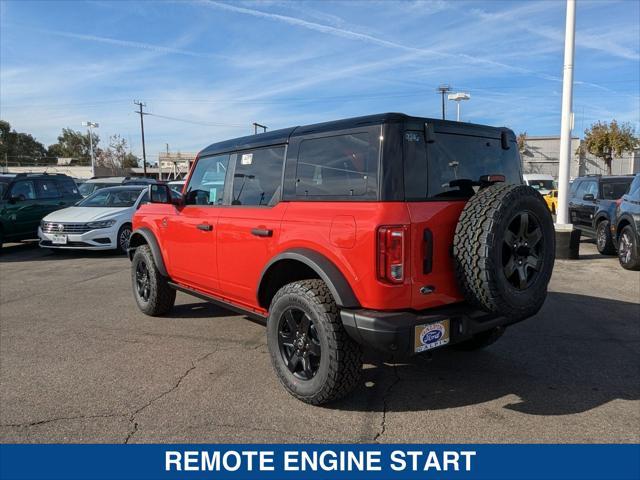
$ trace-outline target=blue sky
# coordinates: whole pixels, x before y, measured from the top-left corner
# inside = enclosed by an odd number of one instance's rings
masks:
[[[83,119],[99,122],[102,142],[116,132],[129,140],[135,153],[141,154],[139,123],[132,100],[143,99],[153,116],[144,117],[149,160],[168,144],[172,151],[196,151],[215,141],[251,133],[251,122],[265,123],[271,129],[391,110],[435,118],[440,115],[440,100],[434,89],[441,83],[450,83],[456,90],[470,92],[472,99],[462,105],[462,120],[510,127],[534,135],[559,134],[565,2],[550,0],[521,2],[444,0],[424,1],[300,1],[222,2],[202,0],[165,2],[101,1],[1,1],[0,6],[0,115],[19,131],[30,132],[47,145],[54,142],[62,127],[81,129]],[[615,119],[632,122],[640,131],[640,2],[636,0],[578,1],[574,101],[576,134],[594,121]],[[455,116],[455,104],[448,102],[449,117]]]

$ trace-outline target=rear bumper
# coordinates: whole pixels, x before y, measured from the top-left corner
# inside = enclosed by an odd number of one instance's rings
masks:
[[[343,309],[340,313],[343,324],[349,335],[360,344],[371,347],[377,350],[402,355],[415,355],[416,339],[416,327],[429,324],[437,324],[449,319],[449,342],[443,346],[455,344],[469,339],[475,334],[497,327],[503,327],[517,322],[522,319],[510,319],[475,310],[465,304],[458,304],[420,312],[386,312],[361,309],[357,310]]]

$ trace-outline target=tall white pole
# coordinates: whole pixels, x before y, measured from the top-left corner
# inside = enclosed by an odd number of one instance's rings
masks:
[[[455,102],[457,103],[457,122],[460,122],[460,101]]]
[[[92,140],[92,125],[93,124],[89,123],[89,136],[90,144],[91,164],[92,178],[95,177],[95,161],[93,145]]]
[[[574,53],[575,31],[575,11],[576,5],[575,0],[567,0],[565,42],[563,82],[561,129],[558,190],[557,225],[565,225],[569,224],[568,212],[568,194],[570,173],[571,145],[571,128],[573,73]]]

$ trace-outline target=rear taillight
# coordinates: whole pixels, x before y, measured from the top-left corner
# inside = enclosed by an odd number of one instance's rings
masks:
[[[407,235],[407,228],[404,226],[383,226],[378,229],[377,249],[378,255],[378,279],[396,284],[403,283],[405,276],[405,258]]]
[[[621,204],[623,200],[623,198],[618,198],[620,199],[615,200],[616,207],[620,207]]]

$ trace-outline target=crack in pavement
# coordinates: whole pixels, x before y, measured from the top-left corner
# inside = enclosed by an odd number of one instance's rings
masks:
[[[37,421],[14,424],[0,424],[0,427],[31,428],[29,427],[37,426],[59,421],[74,420],[82,419],[83,420],[87,419],[106,418],[126,417],[128,414],[117,414],[107,414],[85,415],[72,416],[68,417],[59,417],[50,419],[46,419]]]
[[[196,369],[198,363],[204,360],[215,353],[219,352],[221,350],[217,349],[202,356],[192,361],[192,365],[179,377],[177,381],[172,387],[156,396],[145,404],[134,411],[129,416],[129,421],[133,426],[127,435],[124,441],[125,444],[129,443],[132,437],[137,433],[139,425],[135,420],[136,415],[137,415],[154,403],[177,389],[183,381],[192,371]]]
[[[373,438],[373,442],[378,443],[379,439],[383,436],[386,430],[387,424],[388,400],[391,395],[394,388],[398,383],[402,381],[401,377],[398,375],[396,362],[392,364],[392,368],[395,379],[387,388],[383,396],[383,407],[382,418],[380,424],[380,429]],[[392,356],[391,361],[393,362],[394,358]]]

